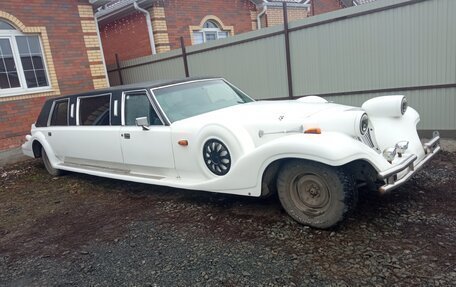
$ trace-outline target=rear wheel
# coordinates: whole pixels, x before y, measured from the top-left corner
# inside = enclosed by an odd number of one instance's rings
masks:
[[[53,175],[54,176],[59,176],[63,174],[62,170],[53,168],[50,162],[46,152],[44,148],[42,146],[41,151],[41,155],[43,162],[44,165],[49,174]]]
[[[342,170],[338,168],[327,166],[319,163],[300,160],[293,160],[283,166],[278,176],[277,183],[279,198],[283,207],[290,216],[300,223],[314,227],[321,228],[328,228],[335,225],[344,219],[348,212],[352,210],[356,204],[357,196],[353,179]]]

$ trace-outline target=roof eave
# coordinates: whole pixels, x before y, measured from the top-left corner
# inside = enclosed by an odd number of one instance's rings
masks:
[[[104,4],[98,7],[95,13],[95,17],[99,22],[113,18],[119,18],[125,15],[127,15],[135,11],[133,4],[135,2],[143,8],[148,8],[153,5],[154,0],[122,0],[107,6],[105,5],[114,1],[96,0],[89,0],[95,2],[103,2]]]
[[[275,1],[269,2],[271,1],[255,0],[249,0],[258,7],[264,7],[262,6],[273,7],[282,7],[282,6],[284,2],[287,3],[287,7],[291,7],[306,8],[310,7],[310,4],[307,4],[305,3],[309,1],[304,0],[298,1],[300,2],[279,1]]]

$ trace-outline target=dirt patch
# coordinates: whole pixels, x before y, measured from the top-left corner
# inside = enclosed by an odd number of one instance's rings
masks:
[[[145,285],[155,283],[159,285],[216,285],[225,286],[254,285],[370,285],[449,285],[456,280],[456,203],[454,199],[456,192],[456,153],[442,152],[422,171],[400,189],[383,196],[362,191],[357,210],[343,223],[328,232],[299,225],[288,217],[275,197],[266,200],[261,199],[168,188],[139,184],[70,173],[62,177],[54,178],[47,174],[39,161],[35,160],[10,165],[0,170],[0,284],[13,285],[61,285],[69,281],[73,285]]]
[[[13,257],[28,255],[53,255],[60,254],[66,250],[79,248],[89,242],[112,239],[126,231],[125,226],[133,220],[141,217],[151,210],[150,203],[147,199],[134,197],[135,188],[129,188],[128,183],[107,180],[94,177],[72,174],[59,178],[53,178],[46,174],[39,161],[34,161],[30,164],[18,164],[0,172],[3,176],[2,181],[3,189],[0,193],[0,233],[3,235],[0,240],[0,253]]]

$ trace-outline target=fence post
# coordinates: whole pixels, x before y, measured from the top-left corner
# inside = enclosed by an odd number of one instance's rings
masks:
[[[181,35],[180,40],[181,47],[183,60],[184,64],[185,74],[186,77],[189,77],[189,71],[187,59],[186,47],[185,46],[184,39]]]
[[[291,64],[290,53],[289,32],[288,22],[287,3],[283,1],[283,10],[284,30],[285,46],[286,58],[287,72],[288,92],[288,96],[293,99],[293,90],[292,75]]]
[[[121,85],[123,85],[123,79],[121,71],[119,58],[117,53],[115,53],[116,66],[117,68],[120,84]]]

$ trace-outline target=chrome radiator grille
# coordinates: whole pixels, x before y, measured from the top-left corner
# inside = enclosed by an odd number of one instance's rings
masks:
[[[365,144],[372,148],[376,149],[376,148],[374,144],[370,133],[370,129],[368,129],[366,133],[362,136],[360,137],[360,141],[361,141]]]

